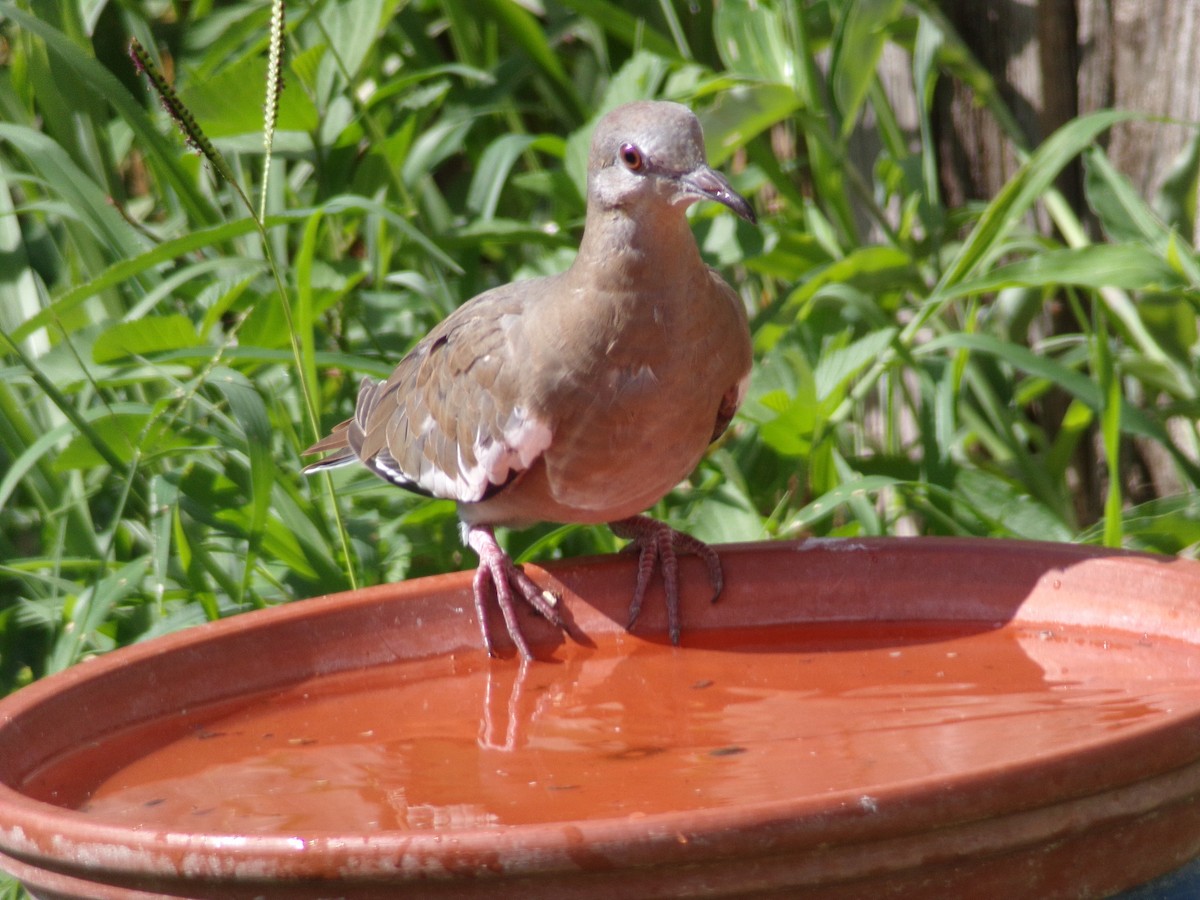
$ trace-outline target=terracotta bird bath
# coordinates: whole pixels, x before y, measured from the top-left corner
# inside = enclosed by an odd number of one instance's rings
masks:
[[[1200,855],[1200,563],[1068,546],[995,541],[875,539],[722,547],[727,589],[719,604],[708,604],[699,562],[684,559],[684,646],[666,642],[660,597],[652,594],[634,635],[623,631],[634,563],[614,556],[528,568],[534,578],[559,592],[575,636],[565,638],[531,616],[524,624],[539,661],[489,660],[481,651],[466,572],[301,602],[206,625],[107,655],[30,686],[0,702],[0,864],[39,898],[588,898],[780,896],[810,898],[1106,897],[1179,869]]]

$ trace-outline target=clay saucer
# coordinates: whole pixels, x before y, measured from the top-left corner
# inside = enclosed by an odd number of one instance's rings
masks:
[[[527,569],[560,597],[573,634],[567,638],[531,615],[524,624],[540,660],[490,659],[481,651],[467,572],[308,600],[205,625],[106,655],[29,686],[0,702],[0,867],[17,876],[37,898],[111,898],[688,897],[925,898],[1102,897],[1154,879],[1200,856],[1200,563],[1073,546],[950,538],[784,542],[722,547],[727,589],[719,604],[708,603],[700,563],[684,561],[684,646],[666,643],[660,596],[652,595],[633,635],[623,628],[634,573],[629,558],[586,559]]]

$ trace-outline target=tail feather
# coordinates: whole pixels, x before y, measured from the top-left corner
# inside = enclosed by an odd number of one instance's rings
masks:
[[[358,457],[350,449],[345,450],[304,466],[301,470],[302,474],[308,475],[350,464],[358,461]]]
[[[358,456],[349,445],[347,431],[350,422],[349,420],[334,427],[330,434],[319,440],[304,451],[303,455],[323,452],[334,451],[330,455],[305,466],[301,471],[306,475],[350,464],[358,460]]]
[[[334,426],[330,434],[322,438],[305,450],[303,455],[332,451],[329,456],[305,466],[302,471],[305,475],[350,464],[360,460],[363,440],[363,423],[375,403],[375,395],[384,384],[368,377],[361,381],[354,416]]]

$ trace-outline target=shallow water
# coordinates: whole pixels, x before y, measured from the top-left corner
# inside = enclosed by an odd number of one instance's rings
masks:
[[[862,802],[899,784],[939,783],[1059,757],[1136,731],[1199,704],[1200,683],[1195,646],[1119,632],[969,623],[872,623],[854,622],[687,634],[683,650],[625,635],[603,638],[597,649],[571,648],[567,661],[523,664],[464,654],[338,674],[123,732],[109,742],[58,761],[31,777],[30,792],[118,824],[147,828],[230,833],[285,833],[449,830],[584,819],[621,818],[846,793]]]

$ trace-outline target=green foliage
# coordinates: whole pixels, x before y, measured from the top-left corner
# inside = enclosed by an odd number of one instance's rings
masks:
[[[752,312],[758,361],[752,392],[734,426],[690,480],[653,511],[706,540],[911,532],[1094,541],[1180,553],[1200,545],[1195,502],[1142,490],[1130,446],[1150,446],[1170,462],[1181,492],[1196,489],[1198,259],[1189,241],[1200,155],[1192,143],[1153,206],[1137,194],[1094,144],[1105,129],[1131,114],[1105,111],[1071,122],[1030,154],[1009,184],[988,204],[950,209],[940,197],[930,115],[939,79],[966,81],[1005,128],[1011,120],[985,75],[930,3],[895,0],[723,0],[712,9],[601,0],[548,1],[541,15],[525,4],[343,0],[293,3],[275,25],[284,47],[279,78],[272,74],[270,3],[0,3],[0,395],[0,694],[97,652],[243,609],[464,566],[452,505],[411,496],[355,471],[305,480],[298,452],[350,411],[360,379],[386,375],[406,349],[458,303],[499,282],[562,269],[575,251],[583,215],[583,168],[591,125],[601,112],[631,98],[660,96],[689,102],[704,121],[712,155],[763,213],[757,231],[716,208],[698,208],[694,227],[705,253],[739,288]],[[522,558],[610,551],[615,543],[604,529],[545,526],[505,536]],[[919,120],[906,134],[876,72],[888,44],[910,54]],[[1093,241],[1053,186],[1057,174],[1082,154],[1088,201],[1104,235]],[[1037,234],[1028,215],[1036,203],[1050,212],[1061,238]],[[168,83],[191,146],[158,101]],[[878,144],[869,172],[850,161],[868,136]],[[1050,303],[1067,310],[1069,325],[1046,328]],[[125,54],[132,38],[158,91]],[[1079,474],[1081,456],[1102,472],[1094,489]]]

